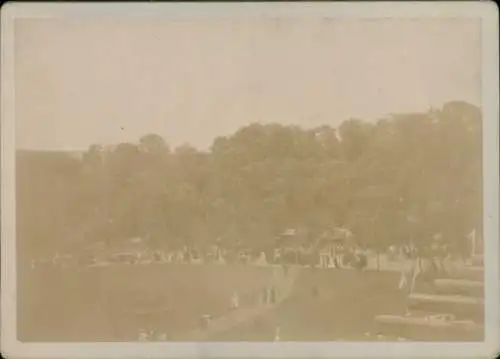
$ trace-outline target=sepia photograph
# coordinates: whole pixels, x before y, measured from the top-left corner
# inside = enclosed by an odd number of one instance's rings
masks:
[[[493,3],[359,3],[55,4],[7,4],[2,7],[2,264],[1,353],[15,357],[127,357],[241,357],[255,351],[259,356],[348,356],[337,348],[350,344],[365,356],[389,356],[388,343],[400,357],[453,356],[487,357],[499,349],[498,126],[498,10]]]

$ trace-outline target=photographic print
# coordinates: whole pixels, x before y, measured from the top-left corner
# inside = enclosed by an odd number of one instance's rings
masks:
[[[498,350],[498,12],[493,3],[435,3],[305,3],[107,4],[7,3],[2,9],[2,352],[13,357],[174,357],[313,356],[486,357]]]

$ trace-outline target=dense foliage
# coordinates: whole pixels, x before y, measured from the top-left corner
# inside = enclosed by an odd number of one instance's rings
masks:
[[[391,244],[407,242],[411,238],[421,244],[440,231],[448,241],[460,247],[466,234],[473,228],[481,229],[482,211],[481,112],[474,106],[461,102],[453,102],[424,113],[395,114],[374,122],[349,119],[336,129],[326,126],[310,129],[274,124],[251,124],[228,136],[215,139],[210,150],[203,152],[187,145],[172,150],[161,137],[153,134],[142,137],[138,143],[122,143],[112,149],[93,144],[81,159],[66,153],[17,152],[18,238],[28,251],[38,251],[64,245],[79,245],[96,241],[115,243],[134,236],[147,237],[155,246],[175,245],[181,241],[202,244],[212,243],[219,238],[226,242],[257,246],[269,244],[283,228],[302,228],[319,233],[334,226],[346,227],[352,230],[357,240],[368,247],[381,249]]]

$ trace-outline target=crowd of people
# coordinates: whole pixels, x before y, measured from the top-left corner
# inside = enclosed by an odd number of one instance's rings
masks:
[[[282,266],[285,272],[290,265],[296,265],[313,268],[354,268],[362,271],[368,266],[370,255],[368,251],[352,241],[328,241],[318,245],[275,246],[271,248],[234,248],[226,247],[218,243],[207,247],[185,246],[180,248],[165,250],[150,250],[146,247],[142,252],[117,253],[104,256],[93,255],[81,257],[57,254],[51,259],[31,262],[32,269],[41,264],[48,264],[65,267],[73,265],[96,266],[103,266],[117,264],[123,264],[132,265],[162,263],[193,264],[213,263],[224,264],[248,264],[262,266]],[[456,259],[454,253],[442,236],[438,234],[425,244],[411,241],[406,245],[391,246],[383,253],[389,261],[396,263],[401,273],[399,284],[399,288],[411,294],[414,290],[417,279],[428,282],[439,276],[446,276],[450,269],[450,265]],[[231,299],[233,307],[237,309],[239,300],[236,295]],[[266,297],[271,298],[273,293],[268,293]],[[475,247],[475,243],[470,246]]]
[[[114,253],[105,253],[97,251],[91,253],[65,254],[57,253],[50,258],[31,260],[31,268],[35,269],[42,265],[50,265],[58,267],[85,266],[104,266],[116,264],[126,264],[130,265],[162,263],[174,263],[197,264],[208,263],[231,264],[280,265],[297,265],[309,267],[330,268],[343,268],[350,267],[360,269],[366,268],[368,261],[367,251],[359,247],[350,248],[342,244],[337,244],[319,248],[308,248],[304,246],[292,247],[277,247],[261,249],[250,249],[246,248],[233,249],[216,246],[203,250],[190,245],[179,249],[165,249],[161,250],[145,248],[139,251],[122,251]]]

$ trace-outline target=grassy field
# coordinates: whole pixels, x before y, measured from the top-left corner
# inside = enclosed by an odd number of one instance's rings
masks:
[[[202,315],[207,314],[218,316],[229,310],[230,296],[235,289],[245,297],[255,294],[270,278],[270,269],[236,265],[229,267],[214,265],[197,266],[168,264],[164,265],[129,266],[59,269],[50,267],[24,271],[24,277],[19,283],[18,334],[20,340],[65,341],[79,340],[98,341],[121,340],[137,340],[138,329],[150,326],[157,328],[166,333],[188,331],[197,326]]]
[[[23,277],[19,282],[18,335],[20,341],[124,341],[137,340],[138,329],[152,327],[167,334],[174,340],[198,326],[202,315],[222,316],[229,311],[230,297],[233,290],[241,294],[241,306],[247,301],[255,302],[262,289],[271,279],[273,269],[242,265],[208,265],[194,266],[179,264],[60,269],[48,267],[35,270],[26,269],[21,272]],[[210,340],[232,341],[273,340],[275,326],[280,325],[282,340],[334,340],[340,338],[348,340],[364,340],[362,335],[372,329],[374,315],[403,311],[404,301],[397,289],[398,275],[392,272],[360,272],[353,270],[334,270],[302,269],[291,295],[278,307]]]
[[[212,340],[225,341],[265,341],[274,340],[275,327],[280,326],[280,340],[285,341],[322,341],[347,340],[368,340],[364,333],[374,332],[373,316],[383,313],[403,313],[405,308],[405,299],[397,287],[399,276],[392,272],[361,272],[354,270],[325,270],[303,269],[292,294],[284,303],[265,315],[220,335]]]

